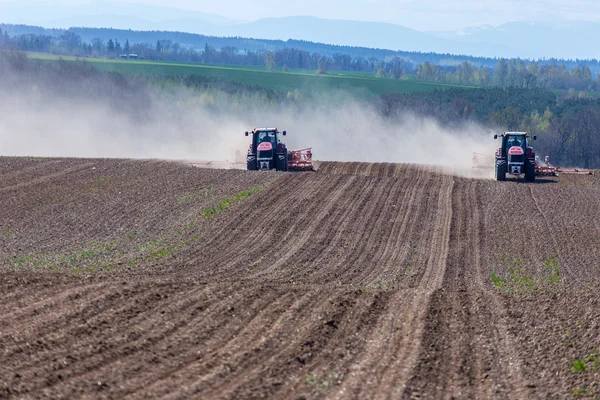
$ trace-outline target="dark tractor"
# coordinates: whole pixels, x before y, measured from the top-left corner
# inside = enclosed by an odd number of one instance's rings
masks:
[[[286,136],[286,131],[279,132],[276,128],[267,128],[263,129],[255,129],[251,132],[252,136],[252,142],[249,147],[247,155],[247,170],[274,170],[288,172],[288,152],[285,144],[280,141],[280,134]],[[249,136],[250,132],[245,132],[245,136]]]
[[[530,135],[526,132],[505,132],[501,135],[494,135],[494,139],[500,137],[502,141],[501,147],[497,149],[495,156],[495,176],[497,181],[506,181],[506,173],[516,176],[524,175],[526,182],[535,182],[536,170],[535,154],[530,144]],[[536,141],[536,135],[531,138]]]

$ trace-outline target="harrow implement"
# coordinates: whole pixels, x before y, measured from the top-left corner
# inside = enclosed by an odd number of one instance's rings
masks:
[[[288,166],[289,170],[296,171],[313,171],[312,154],[312,148],[304,148],[306,149],[294,150],[288,152]]]
[[[545,156],[544,162],[540,161],[539,156],[535,156],[535,174],[538,176],[557,176],[557,167],[552,166],[549,162],[549,156]]]
[[[559,173],[568,174],[590,175],[594,175],[594,171],[588,169],[574,168],[564,168],[556,166],[552,166],[549,161],[549,156],[545,156],[544,161],[545,162],[541,162],[537,156],[535,165],[536,175],[543,176],[558,176]]]

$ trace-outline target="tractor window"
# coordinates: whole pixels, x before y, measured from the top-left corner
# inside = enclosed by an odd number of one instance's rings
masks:
[[[258,142],[260,143],[270,141],[268,142],[273,142],[275,137],[275,133],[273,132],[259,132],[258,137]]]
[[[523,143],[525,138],[522,136],[509,136],[507,142],[507,148],[510,148],[515,146],[519,147],[523,147]]]

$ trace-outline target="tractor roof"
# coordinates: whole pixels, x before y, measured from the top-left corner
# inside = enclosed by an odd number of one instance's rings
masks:
[[[276,132],[279,130],[276,128],[255,128],[254,127],[253,132]]]
[[[504,136],[511,135],[515,136],[519,135],[526,136],[528,135],[528,132],[504,132],[503,134]]]

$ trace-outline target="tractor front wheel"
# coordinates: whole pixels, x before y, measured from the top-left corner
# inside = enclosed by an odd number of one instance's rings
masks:
[[[507,165],[506,161],[502,160],[498,160],[496,161],[495,172],[495,176],[497,181],[506,181]]]
[[[247,170],[258,170],[256,160],[256,156],[252,155],[248,155],[247,158]]]
[[[278,171],[287,172],[288,170],[288,162],[287,158],[286,153],[282,154],[277,154],[276,165],[276,170]]]
[[[529,160],[526,164],[525,169],[525,180],[528,182],[535,182],[535,166],[534,162],[530,161]]]

